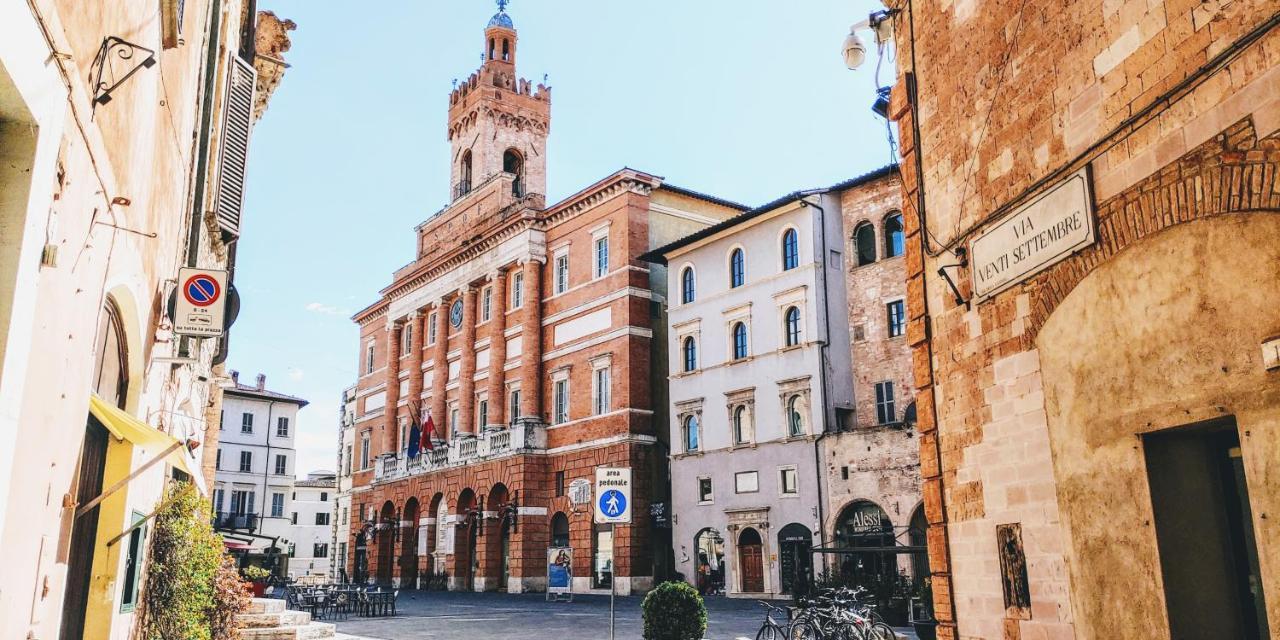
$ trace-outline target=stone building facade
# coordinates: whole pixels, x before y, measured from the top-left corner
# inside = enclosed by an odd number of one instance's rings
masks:
[[[1053,11],[988,3],[893,3],[900,76],[889,105],[902,137],[909,343],[913,351],[933,597],[940,638],[1266,638],[1280,629],[1280,497],[1273,464],[1280,452],[1280,363],[1275,340],[1280,324],[1280,32],[1273,2],[1096,1],[1057,5]]]
[[[545,587],[547,547],[567,543],[574,548],[574,590],[585,591],[617,585],[619,594],[644,590],[671,568],[667,533],[649,521],[650,504],[665,502],[665,407],[655,403],[654,385],[665,377],[664,328],[655,309],[665,297],[665,281],[636,257],[643,252],[740,211],[736,205],[665,184],[659,177],[624,168],[552,206],[545,204],[546,141],[550,128],[550,90],[516,75],[517,35],[509,15],[500,10],[484,31],[484,64],[450,94],[448,136],[451,143],[451,203],[416,228],[418,254],[396,274],[377,302],[355,315],[360,331],[355,427],[358,469],[353,475],[351,537],[347,563],[351,575],[404,585],[429,577],[460,590],[536,591]],[[593,478],[597,465],[633,468],[635,522],[612,533],[593,525],[590,510],[570,504],[569,490],[575,481]],[[414,424],[429,417],[435,428],[430,447],[412,461],[406,454]]]
[[[232,270],[243,200],[244,156],[257,104],[264,107],[271,88],[257,85],[256,26],[275,17],[255,14],[249,1],[123,1],[107,3],[43,0],[0,4],[0,258],[0,547],[5,550],[4,588],[0,588],[0,638],[131,638],[147,565],[148,520],[170,480],[189,480],[203,490],[213,479],[226,339],[176,337],[166,304],[181,266]],[[194,458],[172,445],[197,445]]]
[[[822,546],[823,478],[819,463],[819,439],[852,419],[854,400],[846,310],[840,192],[822,189],[791,194],[676,241],[643,256],[667,268],[669,379],[673,540],[679,572],[701,592],[746,597],[773,597],[802,593],[814,579],[812,548]]]
[[[856,412],[849,425],[823,439],[823,469],[827,483],[825,516],[828,545],[845,553],[823,555],[829,571],[852,583],[868,584],[906,572],[918,582],[928,573],[921,554],[854,552],[858,547],[923,546],[924,529],[919,476],[919,443],[910,420],[914,395],[910,350],[906,343],[906,330],[902,183],[897,166],[891,166],[839,187],[846,256],[844,282],[847,289],[847,315]]]

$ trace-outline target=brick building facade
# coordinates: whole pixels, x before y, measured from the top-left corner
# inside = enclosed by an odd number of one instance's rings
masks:
[[[670,570],[669,540],[648,518],[651,503],[666,501],[664,403],[652,390],[665,376],[665,330],[659,312],[665,291],[664,276],[635,258],[645,251],[734,214],[742,207],[663,183],[662,178],[624,168],[552,206],[545,206],[546,140],[550,126],[550,89],[516,76],[516,32],[509,16],[501,10],[486,27],[482,68],[450,93],[448,134],[452,149],[452,202],[419,226],[416,260],[397,272],[377,302],[358,313],[360,373],[356,393],[356,444],[348,570],[354,576],[405,585],[420,577],[448,575],[449,589],[529,591],[545,588],[548,546],[573,546],[573,590],[608,589],[612,580],[620,593],[641,592]],[[633,468],[635,522],[613,533],[593,525],[589,506],[569,503],[572,483],[593,478],[597,465]],[[413,420],[430,415],[438,440],[416,460],[406,456]]]
[[[933,595],[939,638],[1266,638],[1280,626],[1280,527],[1273,516],[1280,505],[1274,462],[1280,453],[1280,373],[1275,336],[1280,335],[1280,67],[1280,35],[1274,2],[1090,1],[1054,6],[928,2],[894,3],[900,74],[889,109],[903,140],[909,343],[913,349]],[[1009,222],[1026,232],[1032,211],[1079,217],[1086,240],[1009,277],[1002,288],[988,290],[983,283],[995,267],[981,258]],[[1081,195],[1064,208],[1042,203],[1074,184]],[[1036,228],[1034,242],[1056,242]]]

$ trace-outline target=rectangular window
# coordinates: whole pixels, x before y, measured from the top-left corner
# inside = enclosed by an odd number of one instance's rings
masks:
[[[781,495],[785,496],[794,495],[798,495],[798,476],[796,467],[784,467],[779,470],[779,490]]]
[[[362,436],[361,451],[362,451],[361,460],[361,470],[367,470],[370,466],[370,434],[367,430]]]
[[[253,491],[233,490],[232,495],[230,508],[231,514],[238,515],[253,514],[255,495]]]
[[[246,412],[242,414],[242,420],[241,433],[253,433],[253,414]]]
[[[145,554],[145,548],[143,544],[146,529],[145,525],[137,526],[146,517],[134,511],[133,516],[133,524],[138,527],[130,531],[126,553],[126,559],[122,590],[121,612],[128,612],[134,610],[138,601],[141,568]]]
[[[886,304],[888,331],[889,338],[901,336],[905,333],[905,314],[904,301],[898,300]]]
[[[352,471],[353,445],[347,445],[346,450],[346,454],[343,463],[343,471],[345,476],[350,476]]]
[[[609,249],[608,237],[604,236],[596,239],[594,244],[595,254],[594,277],[599,279],[608,273]]]
[[[511,308],[519,308],[523,306],[524,292],[524,273],[518,272],[513,275],[511,298]]]
[[[611,378],[610,368],[605,367],[594,370],[593,395],[593,410],[595,415],[601,415],[606,413],[610,410]]]
[[[365,374],[371,374],[374,370],[374,345],[371,341],[366,348],[366,353]]]
[[[458,408],[452,408],[450,411],[450,433],[455,434],[458,432],[460,412]]]
[[[555,257],[555,293],[560,294],[568,290],[569,286],[569,257],[567,251]]]
[[[736,493],[753,493],[758,492],[759,488],[758,481],[758,473],[755,471],[749,471],[747,472],[739,472],[735,474],[735,489]]]
[[[437,327],[436,326],[436,313],[432,312],[428,317],[427,322],[427,344],[431,345],[435,344],[436,340]]]
[[[409,355],[412,350],[412,331],[413,327],[411,323],[404,325],[402,332],[400,346],[400,353],[401,357]]]
[[[287,475],[287,455],[276,455],[275,460],[275,475]]]
[[[343,507],[341,514],[341,522],[340,524],[344,525],[348,524],[349,518],[349,510],[347,507]]]
[[[252,472],[252,451],[240,451],[239,472]]]
[[[215,470],[220,470],[221,468],[222,449],[220,448],[216,450],[215,466]]]
[[[291,522],[294,526],[298,524],[298,516],[297,512],[293,512],[291,515]]]
[[[271,499],[271,517],[283,517],[285,496],[283,493],[273,491]]]
[[[482,292],[481,301],[481,315],[482,321],[487,321],[491,319],[492,305],[492,287],[485,287]]]
[[[313,557],[318,558],[328,558],[328,543],[314,543],[313,550]]]
[[[713,490],[712,479],[709,477],[698,478],[698,494],[700,503],[713,503]]]
[[[279,417],[277,422],[276,437],[289,437],[289,419],[286,417]]]
[[[327,512],[319,512],[315,514],[315,525],[328,525],[330,522],[330,514]]]
[[[568,407],[569,399],[569,384],[567,379],[554,381],[554,413],[553,424],[560,424],[568,421],[569,411]]]
[[[481,428],[488,424],[488,404],[487,399],[480,399],[477,404],[477,426]]]
[[[565,471],[555,471],[555,496],[560,497],[565,495]]]
[[[323,502],[327,502],[328,494],[327,492],[321,492],[320,495],[320,501]]]
[[[514,389],[510,391],[509,398],[509,408],[508,417],[512,424],[519,417],[520,407],[521,393],[520,389]]]
[[[347,553],[347,543],[343,542],[338,542],[338,550],[337,561],[345,561]],[[338,571],[345,571],[345,569],[339,567]]]
[[[223,488],[219,488],[214,491],[213,502],[213,510],[216,512],[221,512],[223,507],[225,492]]]
[[[896,422],[896,416],[894,392],[894,386],[892,381],[883,381],[875,384],[875,388],[877,419],[879,424],[888,424]]]

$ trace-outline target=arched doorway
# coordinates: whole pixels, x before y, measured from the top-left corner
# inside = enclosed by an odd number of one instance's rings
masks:
[[[870,591],[873,597],[887,597],[897,577],[897,555],[878,550],[896,546],[892,523],[882,508],[874,502],[859,499],[842,509],[836,522],[835,533],[835,546],[845,551],[839,557],[837,574],[844,586],[861,587]]]
[[[400,587],[405,588],[417,588],[418,568],[417,564],[418,548],[417,528],[419,516],[419,501],[415,498],[410,498],[405,505],[401,522],[397,524],[402,537],[400,559]]]
[[[455,530],[448,521],[449,514],[447,502],[440,493],[434,498],[435,510],[434,550],[435,559],[434,575],[441,581],[440,589],[447,589],[448,587],[445,577],[448,572],[447,556],[451,551],[453,546],[450,534]]]
[[[356,536],[353,575],[354,582],[361,584],[365,583],[368,579],[367,538],[365,531],[361,530]]]
[[[748,527],[743,529],[738,538],[738,554],[739,566],[741,574],[740,581],[741,593],[762,593],[764,588],[763,540],[756,529]]]
[[[804,525],[797,523],[791,523],[781,529],[778,534],[779,552],[779,568],[782,593],[791,594],[806,593],[812,584],[813,576],[812,549],[812,532]]]
[[[383,506],[379,515],[376,531],[377,561],[377,572],[376,579],[378,584],[387,585],[392,584],[393,572],[394,546],[394,534],[399,525],[394,505],[391,501],[386,501]]]
[[[927,545],[927,535],[928,523],[921,504],[913,512],[909,521],[908,534],[909,545],[924,549]],[[930,570],[927,551],[916,551],[911,554],[912,582],[917,589],[923,584],[923,580],[930,575]]]
[[[468,488],[459,495],[455,527],[456,535],[454,555],[454,572],[461,590],[472,592],[475,588],[475,579],[479,571],[479,556],[477,546],[481,533],[482,517],[482,505],[478,504],[475,492]]]
[[[497,513],[498,519],[492,522],[485,545],[486,553],[485,567],[486,571],[486,590],[506,591],[510,574],[510,546],[514,523],[514,513],[508,513],[512,501],[505,484],[499,483],[490,490],[487,502],[489,511]]]
[[[698,532],[694,538],[694,543],[696,567],[695,585],[699,591],[705,595],[723,595],[725,574],[724,561],[724,540],[720,532],[712,528],[707,528]]]
[[[550,547],[570,547],[570,534],[569,521],[567,515],[562,512],[557,512],[552,516],[550,529],[551,533]]]

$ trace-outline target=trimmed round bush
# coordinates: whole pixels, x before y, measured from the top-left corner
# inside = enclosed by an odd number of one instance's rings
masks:
[[[642,603],[643,619],[643,636],[645,640],[700,640],[705,632],[707,623],[706,609],[702,598],[693,587],[686,583],[673,581],[663,583],[646,595]]]

